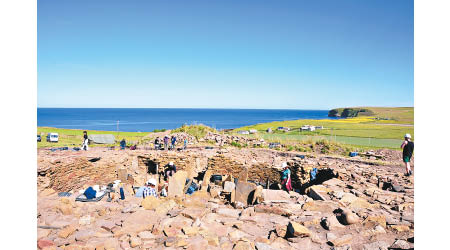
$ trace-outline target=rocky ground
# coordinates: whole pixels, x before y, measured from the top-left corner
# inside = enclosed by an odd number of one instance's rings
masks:
[[[388,155],[385,160],[356,157],[352,158],[336,156],[277,151],[265,149],[209,148],[197,146],[184,151],[126,150],[120,151],[94,147],[89,151],[62,151],[38,150],[37,174],[38,178],[37,245],[40,249],[234,249],[414,249],[414,179],[403,175],[404,169],[399,165],[400,157],[396,159],[397,152],[384,150],[376,153]],[[145,199],[134,197],[132,186],[140,186],[150,177],[158,177],[157,172],[171,160],[178,168],[176,175],[169,180],[169,196],[156,199],[149,197]],[[112,201],[108,202],[106,196],[100,202],[82,202],[74,201],[79,191],[94,185],[105,185],[119,179],[124,183],[125,199],[121,201],[117,192],[111,194]],[[297,192],[277,190],[281,171],[279,167],[286,160],[292,171],[293,185]],[[200,190],[191,195],[184,195],[186,178],[192,179],[200,186]],[[311,182],[310,171],[315,168],[319,171],[317,179]],[[222,181],[209,182],[212,174],[223,175]],[[72,192],[70,197],[58,197],[59,192]],[[164,185],[162,178],[157,178],[160,186]]]

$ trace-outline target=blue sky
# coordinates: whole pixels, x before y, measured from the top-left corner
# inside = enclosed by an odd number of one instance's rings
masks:
[[[121,107],[254,108],[321,109],[351,106],[414,106],[414,21],[412,0],[390,0],[362,1],[358,0],[280,1],[119,1],[112,0],[78,1],[38,0],[38,107]]]

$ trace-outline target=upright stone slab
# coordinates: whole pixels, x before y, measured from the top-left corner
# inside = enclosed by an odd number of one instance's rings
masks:
[[[133,170],[137,170],[138,168],[138,158],[136,155],[134,158],[133,156],[132,164],[132,168]]]
[[[187,172],[185,171],[178,171],[171,177],[169,177],[168,196],[171,197],[176,197],[174,196],[182,197],[184,194],[184,189],[186,181],[187,176]]]
[[[118,179],[121,180],[122,184],[123,183],[127,181],[127,170],[123,168],[119,168],[121,169],[118,169]]]
[[[248,168],[244,168],[239,174],[238,179],[239,182],[247,182],[248,176]]]
[[[210,179],[212,174],[212,170],[207,170],[204,175],[203,180],[201,186],[202,191],[203,189],[205,190],[207,189],[210,182]]]
[[[235,191],[235,202],[240,202],[247,206],[248,204],[252,202],[253,198],[254,197],[248,197],[252,194],[253,195],[256,188],[256,185],[257,184],[238,181]]]

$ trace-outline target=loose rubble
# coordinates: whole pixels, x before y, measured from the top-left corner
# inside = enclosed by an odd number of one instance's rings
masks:
[[[38,178],[37,249],[267,249],[414,249],[414,177],[403,177],[403,168],[387,163],[378,165],[369,159],[360,159],[356,163],[353,158],[311,154],[299,158],[299,153],[256,148],[215,147],[208,149],[201,147],[192,147],[182,151],[130,150],[119,151],[102,148],[93,148],[88,151],[51,151],[43,149],[38,150],[37,174]],[[168,181],[168,197],[134,197],[135,187],[142,187],[148,178],[156,178],[161,189],[164,185],[164,179],[159,175],[170,160],[177,166],[177,172]],[[97,202],[80,202],[75,200],[82,190],[95,185],[105,186],[117,180],[121,181],[125,199],[120,199],[119,187]],[[295,190],[290,192],[280,190],[280,162],[287,162],[292,172],[292,184]],[[210,133],[206,136],[221,146],[236,141],[236,137]],[[186,194],[186,178],[197,185],[199,189],[190,194]],[[62,192],[70,192],[72,196],[66,197],[57,196]],[[311,178],[311,171],[317,171],[316,178]],[[89,161],[99,156],[101,160]]]

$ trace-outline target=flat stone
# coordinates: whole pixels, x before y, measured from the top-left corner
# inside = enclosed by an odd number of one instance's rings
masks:
[[[150,240],[156,239],[154,238],[157,236],[153,235],[150,231],[141,231],[143,232],[139,232],[138,235],[141,239],[145,241]]]
[[[49,247],[54,246],[54,245],[53,241],[46,239],[41,239],[39,240],[38,240],[37,244],[39,249],[44,249],[42,248]]]
[[[388,250],[389,244],[383,241],[378,241],[363,245],[363,250]]]
[[[287,234],[288,232],[289,236],[298,237],[307,237],[311,236],[311,232],[304,226],[296,222],[291,221],[288,225],[287,228]]]
[[[133,248],[137,247],[141,245],[142,245],[142,240],[138,237],[131,237],[130,240],[130,246]]]
[[[62,229],[58,232],[58,236],[61,238],[66,238],[73,234],[76,230],[76,228],[74,226],[70,225]]]
[[[257,250],[275,250],[275,249],[271,247],[271,246],[265,243],[259,242],[255,242],[255,246]]]
[[[383,215],[370,215],[361,223],[365,226],[373,227],[377,225],[379,225],[383,227],[384,228],[386,228],[386,217]]]
[[[399,239],[397,239],[390,247],[390,248],[397,249],[409,249],[411,248],[409,243],[407,241]]]
[[[197,227],[185,226],[187,227],[183,227],[182,230],[183,233],[188,236],[192,236],[198,234],[198,230],[199,231]]]
[[[310,197],[314,199],[315,200],[327,200],[326,196],[328,192],[332,191],[331,190],[322,185],[315,185],[306,189],[305,191],[308,195]]]
[[[346,245],[350,243],[352,239],[352,236],[350,235],[346,235],[338,237],[337,237],[333,240],[329,240],[329,241],[332,245],[337,247]]]
[[[177,206],[176,202],[174,200],[170,199],[171,200],[162,201],[155,209],[155,213],[159,216],[163,216],[167,215],[169,211]]]
[[[235,230],[231,232],[230,231],[229,236],[230,240],[234,242],[240,240],[240,239],[249,237],[250,236],[246,233],[240,230]]]
[[[102,228],[108,231],[112,231],[116,226],[116,225],[113,221],[107,220],[100,220],[102,221],[97,221],[96,224]]]
[[[203,209],[204,208],[188,207],[190,208],[185,208],[181,213],[182,215],[193,220],[200,219],[207,213],[207,210]]]
[[[81,217],[79,220],[79,225],[90,225],[91,221],[91,216],[89,215],[88,215]]]
[[[263,189],[262,192],[262,198],[264,202],[288,202],[290,201],[290,197],[289,193],[283,190],[277,190],[267,189]]]
[[[77,231],[74,235],[76,241],[83,241],[85,242],[90,238],[94,236],[95,232],[91,230],[80,230],[82,231]]]
[[[38,228],[37,231],[37,238],[38,240],[46,237],[51,233],[51,230],[50,229],[46,229]]]
[[[200,236],[195,236],[187,239],[188,244],[186,248],[186,249],[190,250],[194,250],[207,249],[208,247],[208,241],[202,237]]]
[[[255,224],[249,223],[240,224],[238,228],[244,232],[254,236],[257,237],[266,237],[266,239],[269,235],[269,230],[267,230]]]
[[[115,235],[128,234],[134,232],[148,231],[152,229],[154,224],[158,221],[158,216],[156,216],[156,213],[150,210],[139,210],[126,217],[122,224],[122,228],[120,228],[120,231],[114,233]]]
[[[337,237],[337,236],[330,232],[326,234],[327,241],[332,241],[336,239]]]
[[[244,241],[239,241],[234,245],[233,250],[252,250],[254,249],[252,245],[251,246],[250,242]]]
[[[253,216],[255,213],[255,208],[253,207],[248,207],[241,211],[241,216]]]
[[[329,201],[322,201],[318,200],[316,201],[309,201],[304,204],[303,203],[302,209],[306,211],[316,211],[324,213],[333,213],[334,210],[338,208],[338,206],[335,202]]]
[[[407,225],[390,225],[389,228],[390,228],[394,231],[399,232],[406,232],[410,231],[410,227]]]
[[[336,230],[341,228],[345,228],[345,226],[340,223],[335,216],[330,216],[322,218],[321,223],[321,224],[325,229],[330,230]]]
[[[161,202],[157,197],[152,196],[148,196],[144,198],[141,203],[141,206],[148,210],[154,209],[159,206]]]
[[[330,186],[342,186],[344,185],[343,181],[340,180],[336,178],[332,178],[332,179],[326,181],[322,183],[323,185]]]
[[[241,210],[226,208],[220,208],[216,210],[216,213],[221,215],[230,217],[234,218],[238,218],[241,212]]]

